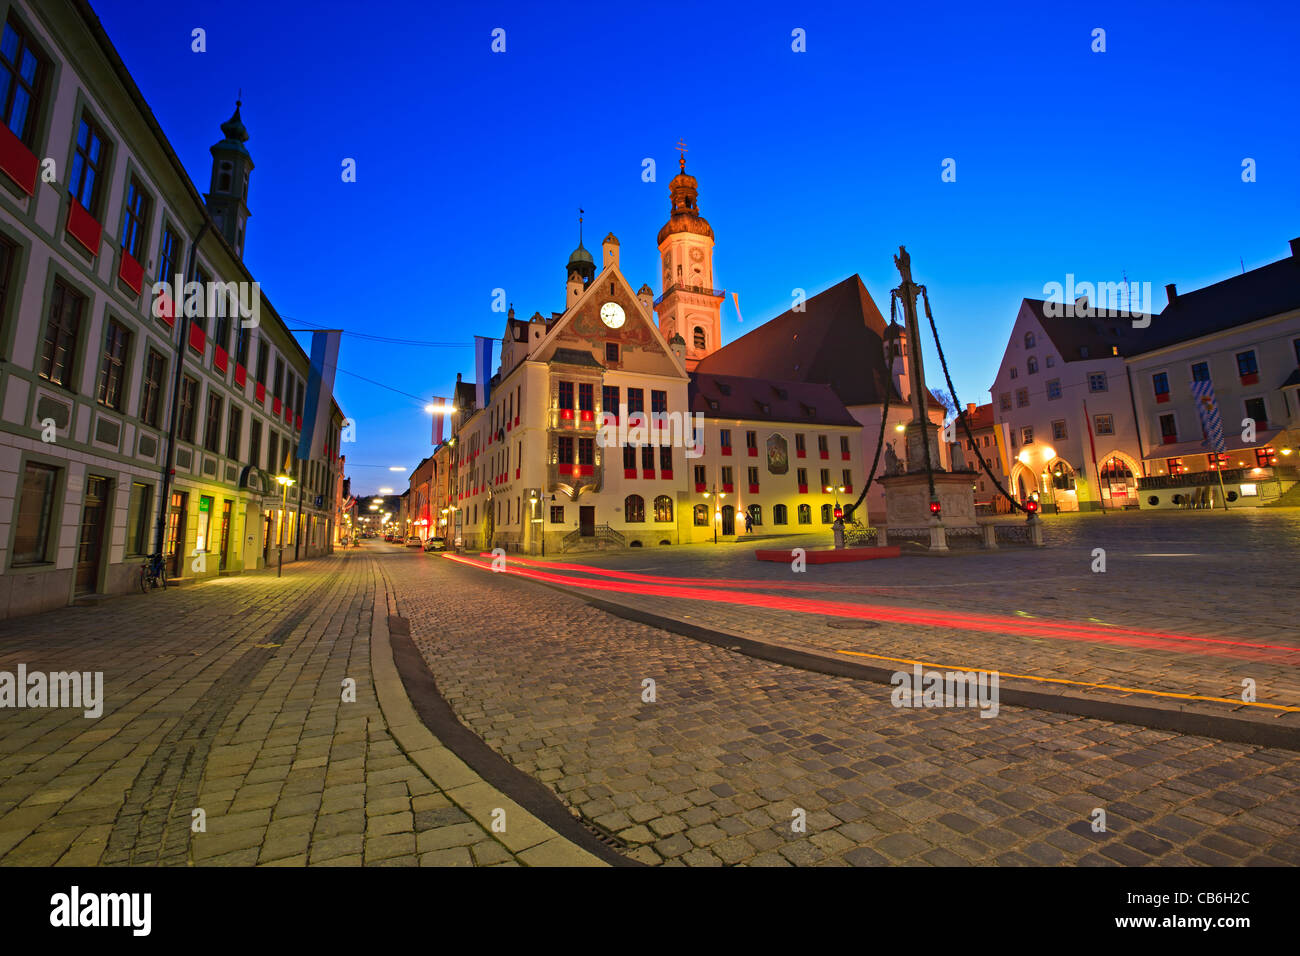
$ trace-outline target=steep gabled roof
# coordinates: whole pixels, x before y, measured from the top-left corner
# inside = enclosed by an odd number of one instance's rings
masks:
[[[1294,254],[1286,258],[1187,293],[1178,294],[1154,320],[1141,339],[1141,346],[1131,354],[1151,351],[1284,313],[1300,309],[1300,257]]]
[[[995,417],[992,402],[975,407],[973,414],[968,414],[968,410],[963,409],[957,417],[969,419],[969,426],[972,431],[993,427],[995,423]]]
[[[859,427],[832,387],[823,384],[803,382],[774,382],[766,379],[701,373],[698,369],[691,374],[688,391],[690,410],[710,418],[733,419]]]
[[[1025,298],[1023,304],[1039,323],[1064,362],[1095,360],[1115,355],[1114,348],[1122,356],[1133,354],[1145,340],[1151,329],[1133,328],[1134,316],[1088,316],[1072,313],[1060,303],[1051,303],[1055,312],[1067,314],[1048,315],[1046,309],[1049,303],[1044,300]],[[1138,315],[1138,322],[1143,321],[1143,317]]]
[[[804,311],[788,310],[701,360],[695,369],[701,373],[759,378],[782,382],[809,382],[831,386],[845,406],[882,404],[886,388],[892,389],[891,405],[907,402],[893,387],[891,373],[885,361],[883,341],[889,329],[860,276],[855,274],[803,302]],[[931,407],[940,407],[938,402],[929,399]]]

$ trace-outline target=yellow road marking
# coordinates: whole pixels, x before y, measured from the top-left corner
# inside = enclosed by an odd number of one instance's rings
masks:
[[[1208,701],[1239,705],[1252,706],[1288,712],[1300,712],[1300,707],[1280,705],[1258,702],[1248,702],[1237,699],[1185,694],[1107,684],[1076,681],[1067,679],[1015,674],[997,671],[1000,676],[1034,681],[1113,690],[1188,700]],[[864,657],[896,663],[902,663],[956,671],[979,671],[983,669],[938,664],[931,662],[892,657],[848,650],[838,650],[841,654]]]

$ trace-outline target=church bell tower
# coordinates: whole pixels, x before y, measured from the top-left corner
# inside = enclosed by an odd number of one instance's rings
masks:
[[[244,250],[246,222],[250,215],[247,203],[250,176],[254,164],[244,144],[250,137],[240,118],[241,101],[237,100],[234,113],[220,128],[225,138],[210,147],[213,160],[210,188],[204,199],[217,228],[242,260]]]
[[[725,293],[720,289],[715,289],[712,263],[714,240],[712,228],[698,212],[698,184],[694,177],[685,173],[685,144],[678,142],[680,171],[670,183],[671,210],[669,220],[658,233],[658,245],[661,257],[662,294],[656,307],[660,332],[667,341],[679,334],[685,341],[686,369],[693,370],[700,360],[721,347],[720,309]]]

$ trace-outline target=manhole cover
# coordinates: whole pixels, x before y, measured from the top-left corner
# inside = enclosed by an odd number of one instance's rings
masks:
[[[854,630],[865,629],[874,629],[880,627],[879,622],[860,620],[827,621],[828,626],[833,628]]]

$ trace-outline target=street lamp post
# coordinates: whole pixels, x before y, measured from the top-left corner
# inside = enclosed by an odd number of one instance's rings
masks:
[[[293,478],[286,474],[275,476],[282,489],[282,506],[280,514],[280,524],[278,538],[278,561],[277,578],[282,577],[284,542],[284,526],[287,508],[287,492],[289,487],[295,483]]]
[[[845,486],[842,485],[838,486],[827,486],[823,489],[825,493],[835,493],[835,517],[842,517],[842,511],[838,494],[846,492]]]
[[[711,491],[703,492],[704,497],[708,498],[713,497],[718,503],[715,508],[713,524],[714,543],[718,544],[718,527],[722,517],[720,502],[722,498],[725,498],[726,492],[718,493],[716,483],[713,483]]]

